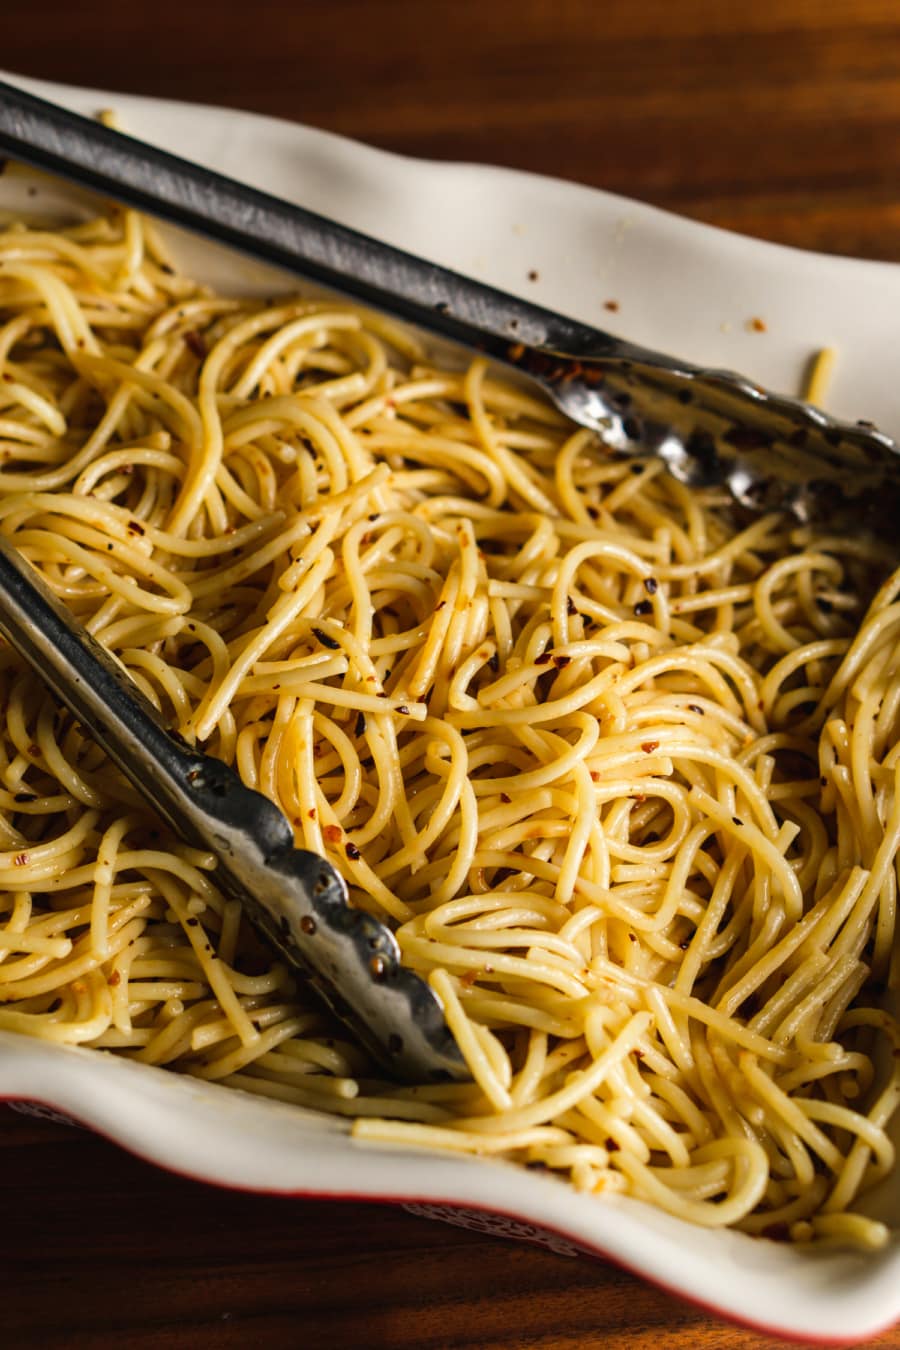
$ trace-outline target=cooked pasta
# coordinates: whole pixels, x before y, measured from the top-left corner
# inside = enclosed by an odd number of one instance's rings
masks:
[[[0,527],[180,733],[228,762],[286,812],[300,845],[327,855],[347,878],[352,900],[393,925],[406,963],[431,981],[471,1070],[471,1083],[403,1086],[387,1081],[249,930],[237,904],[217,892],[213,860],[173,839],[7,646],[0,653],[0,1028],[120,1055],[354,1120],[355,1136],[502,1156],[563,1175],[584,1193],[626,1192],[691,1221],[773,1237],[879,1246],[888,1230],[858,1209],[859,1198],[893,1167],[900,1031],[884,999],[892,984],[900,818],[900,577],[882,545],[775,517],[741,518],[720,490],[686,490],[654,462],[632,463],[478,360],[454,370],[386,320],[336,302],[235,300],[211,293],[178,274],[153,226],[121,210],[59,230],[13,223],[0,238]]]

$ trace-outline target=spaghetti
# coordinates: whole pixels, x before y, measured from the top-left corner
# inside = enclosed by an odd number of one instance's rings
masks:
[[[686,490],[654,462],[630,463],[477,360],[464,372],[435,365],[408,332],[343,304],[237,301],[212,294],[178,274],[152,226],[127,210],[58,231],[13,224],[0,238],[0,527],[173,724],[278,803],[294,825],[298,844],[328,856],[346,876],[353,902],[392,922],[406,962],[431,981],[471,1069],[472,1083],[408,1087],[386,1082],[248,931],[238,906],[218,893],[211,859],[172,839],[7,647],[0,656],[0,1028],[80,1044],[354,1119],[356,1136],[500,1155],[561,1173],[586,1193],[628,1192],[694,1222],[796,1240],[883,1244],[888,1230],[856,1209],[858,1198],[894,1166],[888,1126],[898,1101],[900,1032],[882,997],[892,983],[900,817],[900,576],[877,544],[772,518],[740,520],[720,490]]]

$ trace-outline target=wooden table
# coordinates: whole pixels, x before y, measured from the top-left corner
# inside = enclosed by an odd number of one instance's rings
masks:
[[[414,155],[496,162],[595,184],[724,226],[806,247],[900,261],[900,4],[889,0],[542,0],[216,0],[164,0],[111,7],[107,0],[46,0],[16,7],[4,26],[2,62],[9,70],[106,88],[226,104],[281,115]],[[156,1171],[87,1133],[0,1113],[0,1341],[11,1350],[186,1347],[431,1350],[592,1350],[652,1346],[672,1350],[762,1350],[776,1341],[725,1325],[607,1265],[463,1232],[392,1209],[277,1200],[215,1191]],[[869,1343],[900,1348],[900,1328]]]

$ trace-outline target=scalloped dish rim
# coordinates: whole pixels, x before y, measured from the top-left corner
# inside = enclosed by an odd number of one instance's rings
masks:
[[[613,320],[627,337],[692,359],[742,369],[755,378],[796,393],[805,364],[818,346],[836,345],[840,354],[831,410],[841,416],[867,416],[896,436],[900,431],[900,381],[892,380],[885,336],[896,332],[900,266],[828,257],[743,238],[590,188],[509,170],[407,159],[326,133],[249,113],[65,87],[14,75],[0,77],[88,114],[114,102],[129,131],[418,252],[603,327]],[[558,1252],[598,1254],[714,1312],[778,1336],[845,1345],[876,1334],[900,1318],[900,1231],[883,1252],[805,1251],[731,1231],[700,1229],[627,1197],[597,1198],[577,1194],[567,1183],[501,1162],[351,1140],[345,1122],[89,1050],[0,1033],[0,1101],[33,1103],[75,1120],[161,1167],[217,1185],[252,1191],[409,1204],[419,1213],[545,1243]],[[244,290],[277,284],[270,270],[203,245],[203,278],[222,285],[222,273]],[[879,1207],[900,1214],[900,1178],[895,1175]],[[23,191],[0,177],[0,209]],[[79,194],[43,185],[52,202],[77,200]],[[753,317],[765,316],[765,332],[752,328]],[[192,251],[181,233],[176,246]]]

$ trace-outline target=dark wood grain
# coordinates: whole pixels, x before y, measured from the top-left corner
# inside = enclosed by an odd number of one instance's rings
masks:
[[[759,0],[748,6],[721,0],[523,0],[256,0],[251,6],[234,0],[159,0],[110,8],[105,0],[43,0],[40,5],[16,6],[16,23],[5,26],[2,61],[9,68],[62,80],[254,109],[321,126],[388,148],[417,155],[500,163],[595,184],[728,226],[807,247],[900,259],[900,8],[895,0]]]
[[[717,1323],[704,1313],[603,1262],[556,1255],[540,1248],[455,1229],[390,1207],[277,1199],[218,1190],[160,1172],[78,1129],[22,1118],[7,1110],[0,1115],[0,1320],[4,1346],[24,1350],[92,1350],[118,1343],[129,1350],[303,1347],[307,1350],[710,1350],[774,1350],[784,1343]],[[890,1332],[868,1344],[896,1348],[900,1340]]]
[[[649,0],[476,0],[163,0],[114,6],[107,0],[44,0],[6,7],[1,61],[7,69],[74,83],[243,107],[303,121],[409,154],[504,164],[594,184],[751,234],[828,251],[900,260],[900,4],[895,0]],[[610,1266],[468,1233],[387,1208],[288,1201],[216,1191],[159,1172],[82,1132],[0,1111],[0,1344],[14,1350],[279,1348],[437,1350],[773,1350],[777,1341],[725,1325]],[[900,1348],[900,1330],[869,1343]]]

